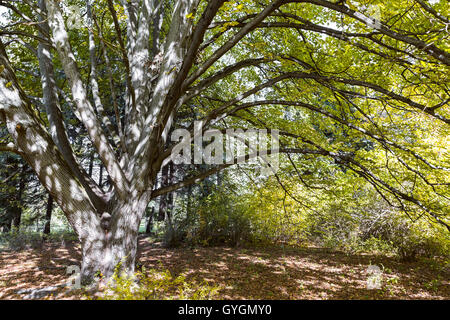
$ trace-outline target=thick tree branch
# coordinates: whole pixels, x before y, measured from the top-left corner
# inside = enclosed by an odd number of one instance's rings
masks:
[[[72,170],[74,174],[78,179],[86,190],[96,208],[99,212],[103,211],[107,200],[105,194],[95,182],[86,173],[76,160],[68,138],[63,120],[63,116],[60,107],[57,92],[51,53],[49,46],[41,42],[38,46],[38,56],[43,93],[43,101],[46,111],[50,127],[50,132],[55,143],[58,147],[65,160]],[[48,32],[48,24],[44,21],[42,16],[39,17],[42,24],[42,28]],[[39,0],[42,12],[47,11],[43,0]]]
[[[98,217],[91,213],[96,211],[84,189],[74,177],[70,168],[66,162],[27,99],[25,94],[18,83],[12,68],[8,60],[3,44],[0,39],[0,112],[4,115],[9,133],[17,147],[21,150],[21,154],[25,161],[33,168],[42,184],[50,193],[61,208],[66,214],[69,221],[82,240],[89,238],[88,230],[97,223]]]
[[[53,38],[63,65],[64,70],[70,84],[74,100],[82,121],[100,157],[106,168],[118,195],[123,198],[127,197],[126,192],[128,182],[121,168],[109,142],[98,121],[93,108],[88,99],[86,90],[84,86],[73,54],[71,49],[67,32],[64,25],[64,21],[60,10],[57,3],[53,0],[46,0],[46,4],[48,12],[49,24],[53,32]]]
[[[212,54],[200,67],[189,76],[183,84],[184,89],[188,87],[197,79],[204,73],[220,58],[232,48],[246,35],[254,29],[269,15],[283,4],[286,0],[278,0],[273,2],[269,5],[265,7],[263,11],[257,15],[254,19],[249,22],[243,27],[229,40]]]

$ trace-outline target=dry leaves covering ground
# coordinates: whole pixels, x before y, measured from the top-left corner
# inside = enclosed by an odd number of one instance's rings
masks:
[[[185,248],[165,249],[159,243],[154,244],[142,237],[139,241],[139,251],[140,261],[147,269],[170,270],[174,276],[184,274],[189,281],[198,282],[206,281],[210,284],[219,288],[217,299],[450,299],[450,270],[438,264],[429,262],[401,263],[394,258],[366,255],[352,255],[320,248],[285,249],[281,248],[257,248],[251,249],[218,247],[212,248]],[[28,249],[17,252],[7,251],[0,252],[0,299],[22,299],[25,295],[16,293],[21,289],[40,288],[67,283],[66,266],[79,264],[80,252],[78,243],[52,244],[47,243],[40,249]],[[367,269],[369,265],[377,265],[383,270],[382,289],[367,290]],[[52,295],[44,299],[78,299],[82,296],[78,293],[61,287]]]

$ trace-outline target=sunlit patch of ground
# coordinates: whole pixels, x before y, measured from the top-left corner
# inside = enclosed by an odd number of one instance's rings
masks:
[[[216,298],[221,299],[450,299],[450,270],[439,264],[422,261],[413,263],[400,263],[394,258],[366,255],[348,255],[344,253],[317,248],[288,249],[276,248],[259,248],[251,249],[218,247],[212,248],[183,248],[167,249],[141,238],[139,242],[139,259],[146,269],[169,270],[175,276],[182,274],[186,276],[187,280],[199,283],[205,281],[211,285],[220,288]],[[56,244],[45,244],[42,249],[30,249],[17,252],[0,251],[0,299],[20,299],[24,296],[17,293],[19,289],[40,288],[60,285],[67,282],[66,266],[79,264],[80,254],[79,244],[69,243],[64,245]],[[380,289],[367,289],[367,269],[369,265],[378,265],[382,271],[382,285]],[[49,299],[78,299],[83,297],[77,292],[70,292],[65,288],[59,288]]]

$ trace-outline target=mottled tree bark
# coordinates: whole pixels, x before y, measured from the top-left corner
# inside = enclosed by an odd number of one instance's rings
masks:
[[[110,214],[105,212],[100,219],[100,224],[89,232],[92,236],[85,239],[82,243],[82,255],[83,255],[81,272],[83,283],[87,283],[91,281],[93,276],[98,272],[107,277],[111,276],[117,267],[120,272],[131,274],[134,272],[137,247],[137,240],[140,222],[147,206],[150,194],[144,194],[136,198],[131,198],[124,202],[118,202],[112,209]]]

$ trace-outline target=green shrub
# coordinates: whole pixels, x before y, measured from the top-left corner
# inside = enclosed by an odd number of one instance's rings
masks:
[[[367,252],[381,254],[396,254],[403,262],[414,261],[421,257],[432,258],[437,256],[448,257],[450,252],[450,240],[448,236],[448,232],[438,225],[429,223],[425,219],[413,221],[402,213],[375,201],[371,206],[352,210],[333,207],[331,211],[309,217],[307,221],[309,239],[315,243],[325,247],[341,249],[347,252]]]
[[[437,256],[449,256],[450,241],[446,235],[447,231],[436,225],[430,225],[427,221],[419,220],[414,222],[400,213],[393,211],[386,211],[378,216],[370,222],[365,221],[371,217],[365,218],[362,222],[360,227],[363,241],[369,238],[376,238],[390,244],[395,249],[398,256],[404,261],[414,261],[421,257],[431,258]]]
[[[225,245],[234,246],[255,241],[254,219],[250,211],[246,209],[245,200],[241,199],[234,195],[217,189],[213,191],[208,195],[199,199],[191,204],[191,214],[187,216],[182,205],[179,212],[174,212],[172,216],[172,224],[173,228],[166,227],[166,231],[163,239],[167,246],[176,246],[184,242],[190,245],[212,246],[217,245]]]

